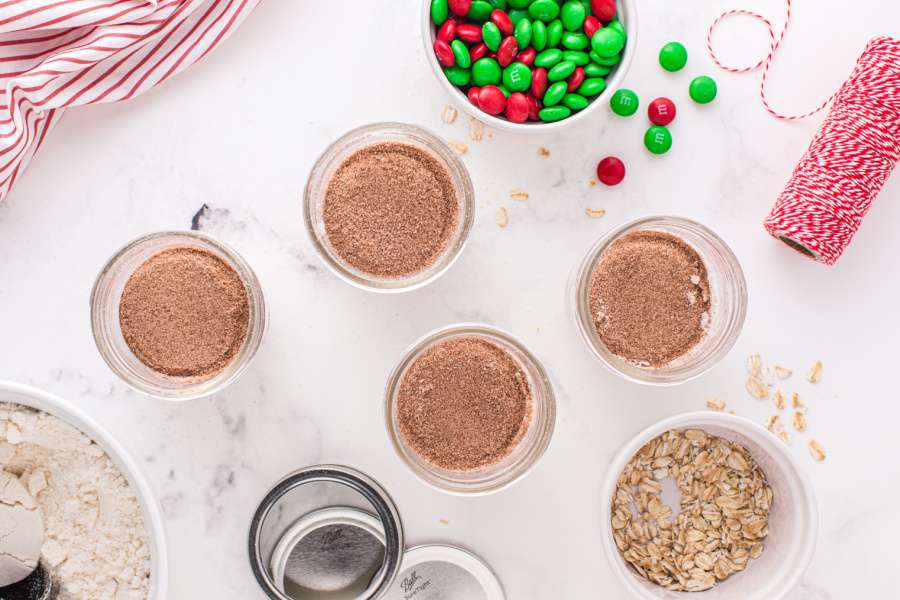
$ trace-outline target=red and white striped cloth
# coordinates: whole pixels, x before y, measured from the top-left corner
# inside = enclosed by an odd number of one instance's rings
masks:
[[[138,95],[176,74],[202,58],[231,34],[261,0],[0,0],[0,201],[5,197],[67,107],[93,103],[126,100]]]

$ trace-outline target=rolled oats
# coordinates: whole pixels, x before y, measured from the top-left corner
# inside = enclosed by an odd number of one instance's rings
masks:
[[[783,380],[789,378],[792,374],[792,370],[784,367],[779,366],[775,366],[774,369],[775,373],[778,378]]]
[[[458,114],[457,109],[451,106],[446,105],[442,111],[441,120],[447,124],[451,124],[455,122],[457,118]]]
[[[495,218],[496,222],[499,227],[504,228],[508,225],[508,213],[506,208],[502,207],[497,209]]]
[[[820,461],[824,461],[826,457],[826,453],[820,444],[814,439],[807,443],[811,454],[815,460]]]
[[[481,141],[484,136],[484,124],[480,121],[474,118],[470,118],[469,127],[469,132],[470,138],[474,141]]]
[[[724,411],[726,404],[725,400],[715,399],[708,399],[706,402],[706,406],[711,409],[717,411]]]
[[[807,424],[805,414],[801,411],[796,411],[793,416],[793,425],[795,430],[799,432],[803,432],[807,429]]]
[[[754,375],[750,375],[746,382],[746,389],[752,396],[758,399],[766,398],[769,394],[769,387],[758,377]]]
[[[748,451],[740,444],[694,429],[669,431],[650,441],[637,452],[626,465],[618,479],[610,516],[614,540],[624,559],[644,578],[672,591],[702,591],[746,568],[748,563],[762,554],[768,530],[768,516],[774,497],[763,472]],[[672,478],[681,493],[681,511],[677,516],[662,500],[660,479]]]
[[[816,361],[812,366],[809,371],[807,375],[808,381],[814,384],[818,383],[821,378],[823,366],[821,361]]]

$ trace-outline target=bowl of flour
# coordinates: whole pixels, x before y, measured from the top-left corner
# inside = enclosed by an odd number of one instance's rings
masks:
[[[18,479],[36,500],[44,519],[45,537],[40,554],[41,563],[52,575],[57,600],[162,600],[166,597],[167,567],[164,530],[159,506],[136,463],[113,437],[77,408],[61,398],[25,385],[0,381],[0,468]]]

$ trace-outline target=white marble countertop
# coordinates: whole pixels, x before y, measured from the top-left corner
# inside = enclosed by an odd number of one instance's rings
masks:
[[[398,501],[410,542],[445,541],[471,548],[495,568],[512,600],[627,597],[600,552],[599,486],[614,452],[640,429],[666,416],[703,407],[708,397],[722,397],[739,413],[763,423],[772,405],[751,399],[742,387],[748,353],[804,371],[817,358],[826,364],[823,379],[815,388],[796,376],[791,382],[810,404],[810,430],[829,452],[825,464],[813,463],[801,438],[791,449],[815,483],[822,527],[815,560],[791,600],[900,597],[895,543],[900,535],[900,464],[897,460],[896,335],[900,328],[896,250],[900,205],[900,175],[888,183],[844,258],[832,269],[803,259],[767,236],[760,224],[822,118],[785,124],[766,116],[757,97],[758,77],[716,73],[703,49],[707,24],[731,2],[697,3],[641,0],[639,52],[625,82],[646,101],[665,94],[679,104],[672,152],[653,158],[641,147],[646,118],[618,119],[601,110],[576,131],[532,138],[496,132],[479,143],[468,140],[466,118],[445,126],[439,116],[447,99],[424,61],[415,2],[353,2],[293,2],[270,0],[205,63],[133,102],[71,110],[0,210],[0,377],[45,387],[84,408],[118,437],[143,466],[163,506],[168,528],[172,598],[262,598],[248,567],[244,540],[251,514],[264,491],[288,470],[325,461],[351,464],[377,478]],[[256,269],[270,304],[270,329],[255,362],[240,381],[218,397],[179,404],[159,402],[128,391],[100,359],[89,331],[88,296],[96,274],[115,249],[150,230],[186,228],[202,204],[210,206],[201,228],[238,248]],[[658,213],[680,214],[703,222],[725,237],[742,261],[750,286],[750,310],[744,331],[732,354],[708,374],[683,386],[664,390],[627,383],[606,371],[587,353],[566,313],[564,291],[569,271],[598,236],[628,219]],[[362,292],[336,279],[320,264],[302,230],[299,199],[310,164],[327,143],[354,125],[397,119],[427,126],[448,140],[469,142],[468,165],[477,190],[477,222],[464,255],[443,278],[419,292],[385,297]],[[555,377],[559,399],[557,431],[547,455],[525,480],[500,494],[469,500],[431,491],[405,469],[390,447],[382,419],[382,387],[402,348],[434,327],[460,321],[484,321],[511,331],[532,347]],[[867,40],[875,34],[899,34],[900,6],[873,0],[856,3],[850,18],[844,2],[828,1],[795,5],[795,21],[771,79],[773,101],[786,110],[805,110],[841,84]],[[763,31],[751,23],[722,30],[727,55],[747,58],[764,48]],[[612,153],[624,158],[630,173],[616,189],[588,185],[597,159]],[[666,74],[656,65],[656,50],[671,38],[683,41],[690,51],[689,66],[680,74]],[[715,104],[699,108],[687,99],[687,82],[701,72],[715,76],[721,87]],[[781,1],[748,2],[781,22]],[[493,220],[498,206],[509,208],[509,227],[501,230]],[[509,201],[513,187],[529,191],[527,203]],[[586,218],[585,207],[605,207],[603,219]],[[725,37],[744,31],[746,43]]]

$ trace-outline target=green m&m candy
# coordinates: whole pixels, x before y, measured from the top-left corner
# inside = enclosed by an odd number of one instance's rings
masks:
[[[450,44],[454,57],[456,66],[467,69],[471,66],[471,57],[468,48],[465,43],[455,38]]]
[[[654,125],[647,130],[644,137],[644,145],[650,152],[657,155],[666,153],[671,148],[672,142],[672,138],[671,134],[667,128],[663,126]]]
[[[500,83],[502,74],[502,70],[496,59],[486,57],[476,60],[472,67],[472,80],[476,86],[481,87],[488,85],[496,85]]]
[[[627,38],[626,31],[623,24],[616,18],[608,23],[606,27],[614,30],[621,34],[623,38]]]
[[[577,93],[568,93],[562,98],[561,104],[575,111],[581,110],[585,108],[589,105],[589,100],[583,96]]]
[[[666,71],[675,72],[683,68],[686,64],[688,57],[686,49],[680,42],[669,42],[662,47],[659,53],[659,63]]]
[[[538,114],[540,119],[545,122],[553,122],[562,120],[569,117],[572,113],[571,109],[565,106],[557,105],[559,106],[551,106],[541,109]]]
[[[523,49],[527,48],[531,42],[533,31],[532,23],[528,18],[524,18],[515,24],[514,35],[518,48]]]
[[[567,92],[567,83],[564,81],[559,81],[549,86],[543,97],[543,104],[547,107],[555,105],[560,102]]]
[[[606,66],[602,65],[592,62],[591,62],[584,66],[585,74],[589,77],[604,77],[610,73],[612,69],[610,66]]]
[[[490,15],[494,8],[491,4],[485,0],[474,0],[471,5],[466,17],[474,21],[481,22],[487,21],[490,17]]]
[[[449,9],[448,0],[432,0],[430,8],[431,19],[435,25],[439,26],[445,22],[449,14]]]
[[[590,45],[590,41],[584,33],[566,31],[561,38],[561,42],[562,46],[570,50],[582,50],[586,48]]]
[[[583,96],[594,96],[602,92],[606,87],[606,83],[605,79],[601,77],[589,78],[585,79],[577,90],[577,93]]]
[[[464,68],[457,66],[444,68],[444,72],[448,80],[456,86],[465,86],[469,84],[471,79],[471,74],[469,69]]]
[[[523,9],[514,9],[507,12],[514,26],[523,19],[528,18],[528,14],[527,10]]]
[[[562,61],[551,68],[548,72],[548,77],[549,81],[560,81],[568,78],[575,70],[577,65],[573,62],[569,61]]]
[[[502,40],[502,34],[498,26],[494,23],[489,21],[482,26],[482,38],[483,42],[492,52],[496,52]]]
[[[488,0],[494,9],[505,10],[507,9],[507,4],[506,0]]]
[[[556,19],[560,12],[560,8],[556,1],[557,0],[535,0],[529,5],[528,9],[529,15],[534,19],[547,23]]]
[[[625,39],[623,35],[617,31],[609,27],[604,27],[596,32],[591,41],[591,48],[594,53],[601,57],[608,58],[612,57],[621,52],[625,44]]]
[[[578,31],[582,29],[587,13],[584,5],[580,2],[576,0],[568,0],[562,6],[560,18],[564,28],[570,31]]]
[[[698,76],[691,81],[689,88],[689,95],[694,101],[700,104],[705,104],[714,100],[717,94],[717,84],[713,79],[707,76]]]
[[[622,59],[621,54],[617,54],[611,57],[603,57],[592,51],[590,53],[590,59],[598,65],[607,66],[611,67],[616,65],[620,63]]]
[[[563,56],[563,52],[557,48],[550,48],[537,54],[533,62],[536,67],[549,68],[561,61]]]
[[[639,101],[638,97],[632,90],[626,89],[618,89],[612,96],[610,100],[610,105],[613,112],[620,116],[631,116],[636,112],[639,106]]]
[[[512,92],[522,92],[527,90],[531,87],[532,79],[532,73],[529,67],[521,62],[514,62],[505,68],[502,75],[503,85]]]
[[[562,52],[562,59],[565,61],[570,61],[579,66],[584,66],[590,64],[590,57],[586,52],[574,50],[568,50]]]
[[[548,38],[547,42],[547,46],[552,48],[558,46],[560,43],[564,29],[561,21],[555,20],[547,25]]]
[[[587,76],[592,77],[597,77],[599,76],[604,77],[610,74],[612,70],[612,66],[602,65],[591,60],[585,67],[585,71]]]
[[[514,9],[523,9],[527,8],[531,1],[532,0],[507,0],[510,7]]]
[[[532,25],[531,44],[535,51],[540,52],[547,47],[548,35],[547,27],[542,21],[534,21]]]

